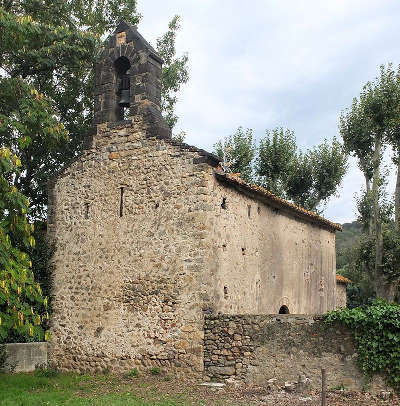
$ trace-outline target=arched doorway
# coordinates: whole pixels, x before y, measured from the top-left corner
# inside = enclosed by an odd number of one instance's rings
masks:
[[[286,305],[282,305],[279,310],[279,314],[290,314],[289,309]]]

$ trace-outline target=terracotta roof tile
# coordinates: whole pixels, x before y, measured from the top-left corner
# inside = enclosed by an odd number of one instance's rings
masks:
[[[271,205],[277,208],[282,208],[305,220],[324,226],[332,231],[342,231],[341,225],[330,221],[317,214],[294,204],[275,195],[266,189],[260,186],[249,184],[242,179],[239,174],[229,174],[222,171],[219,168],[215,170],[215,175],[218,180],[225,182],[234,186],[240,191],[250,194],[260,200],[268,202]]]
[[[343,275],[336,274],[336,279],[337,283],[341,283],[348,284],[353,282],[351,280],[347,278],[342,276]]]

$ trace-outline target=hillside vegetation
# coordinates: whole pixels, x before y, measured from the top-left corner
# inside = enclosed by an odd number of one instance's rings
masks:
[[[346,223],[342,224],[343,230],[342,232],[336,232],[336,266],[337,270],[341,269],[347,263],[346,254],[346,250],[347,250],[354,246],[354,244],[358,243],[362,232],[362,225],[358,221],[354,221],[350,223]]]

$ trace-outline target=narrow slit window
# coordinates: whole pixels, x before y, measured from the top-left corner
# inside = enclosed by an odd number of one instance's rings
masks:
[[[124,196],[124,187],[120,187],[120,209],[119,213],[120,217],[123,217],[124,205],[124,200],[123,202]]]
[[[84,218],[87,219],[89,218],[89,204],[87,201],[85,204],[85,211]]]
[[[248,205],[248,218],[252,217],[251,216],[251,205]]]
[[[226,209],[227,208],[226,203],[226,199],[227,201],[226,197],[223,197],[222,204],[221,202],[221,207],[222,209]]]

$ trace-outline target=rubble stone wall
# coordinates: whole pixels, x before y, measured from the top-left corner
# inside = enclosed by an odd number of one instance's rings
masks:
[[[357,354],[352,334],[344,328],[337,326],[326,328],[323,323],[313,316],[281,315],[215,315],[205,317],[204,354],[205,377],[211,380],[225,380],[231,378],[248,383],[264,386],[283,387],[290,385],[295,389],[298,385],[318,390],[321,386],[321,367],[327,370],[327,382],[328,388],[342,385],[347,389],[360,390],[365,389],[367,383],[357,365]],[[373,380],[369,387],[372,391],[385,388],[380,378]]]
[[[56,367],[67,370],[99,372],[105,369],[113,371],[126,371],[134,367],[143,368],[161,367],[173,372],[184,371],[185,375],[201,374],[203,367],[203,307],[207,300],[206,287],[202,281],[208,276],[208,211],[212,209],[209,203],[207,172],[214,170],[200,153],[168,140],[148,136],[143,129],[142,117],[136,116],[134,124],[99,124],[90,148],[56,179],[50,190],[48,230],[50,242],[56,249],[51,263],[54,267],[52,333],[50,359]]]

